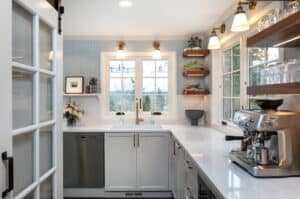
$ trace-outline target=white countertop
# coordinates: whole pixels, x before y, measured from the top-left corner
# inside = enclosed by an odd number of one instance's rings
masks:
[[[229,151],[234,148],[239,147],[239,141],[224,142],[224,134],[212,128],[202,127],[196,127],[180,125],[163,125],[161,131],[171,131],[174,136],[191,156],[205,174],[218,190],[225,198],[232,199],[289,199],[300,198],[300,191],[299,187],[300,183],[300,177],[286,178],[267,178],[261,179],[255,178],[234,164],[230,162],[228,155]],[[120,131],[120,129],[112,129],[112,125],[103,125],[105,126],[89,127],[84,127],[68,128],[64,129],[64,132],[113,132]],[[133,130],[131,129],[125,129],[125,132]]]

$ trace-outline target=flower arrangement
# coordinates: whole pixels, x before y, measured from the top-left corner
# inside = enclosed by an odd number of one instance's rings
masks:
[[[66,119],[68,127],[69,126],[75,126],[77,121],[79,121],[82,117],[84,113],[84,111],[74,102],[70,102],[65,108],[63,112],[63,118]]]

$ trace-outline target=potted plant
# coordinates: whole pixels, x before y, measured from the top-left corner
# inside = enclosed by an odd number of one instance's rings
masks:
[[[93,77],[94,78],[91,78],[89,83],[90,87],[90,93],[96,93],[97,91],[97,79]]]
[[[84,111],[74,102],[70,102],[65,108],[63,112],[63,118],[66,119],[67,125],[67,126],[72,127],[72,126],[76,126],[76,124],[82,117],[84,113]]]

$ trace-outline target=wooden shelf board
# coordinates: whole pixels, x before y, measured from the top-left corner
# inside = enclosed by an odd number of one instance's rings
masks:
[[[187,58],[192,58],[201,57],[205,57],[210,53],[208,49],[202,49],[196,50],[190,49],[192,50],[187,50],[183,52],[183,56]]]
[[[189,73],[186,71],[184,71],[183,74],[184,76],[189,77],[201,77],[208,76],[209,75],[209,71],[205,71],[200,73]]]
[[[207,90],[205,91],[193,92],[185,91],[184,90],[183,95],[208,95],[211,93]]]
[[[299,11],[295,13],[282,20],[275,24],[267,28],[247,39],[247,46],[250,47],[296,47],[300,46],[300,11]]]
[[[66,97],[99,97],[100,94],[98,93],[89,93],[75,94],[70,94],[64,93],[63,96]]]
[[[291,83],[275,84],[269,85],[253,86],[247,87],[247,94],[250,95],[255,95],[276,94],[300,94],[300,82],[293,82],[295,83]]]

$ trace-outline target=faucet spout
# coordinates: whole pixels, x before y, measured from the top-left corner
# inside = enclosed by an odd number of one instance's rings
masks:
[[[139,117],[139,113],[140,111],[138,99],[136,99],[136,125],[139,125],[141,121],[142,123],[144,120],[144,119]]]

